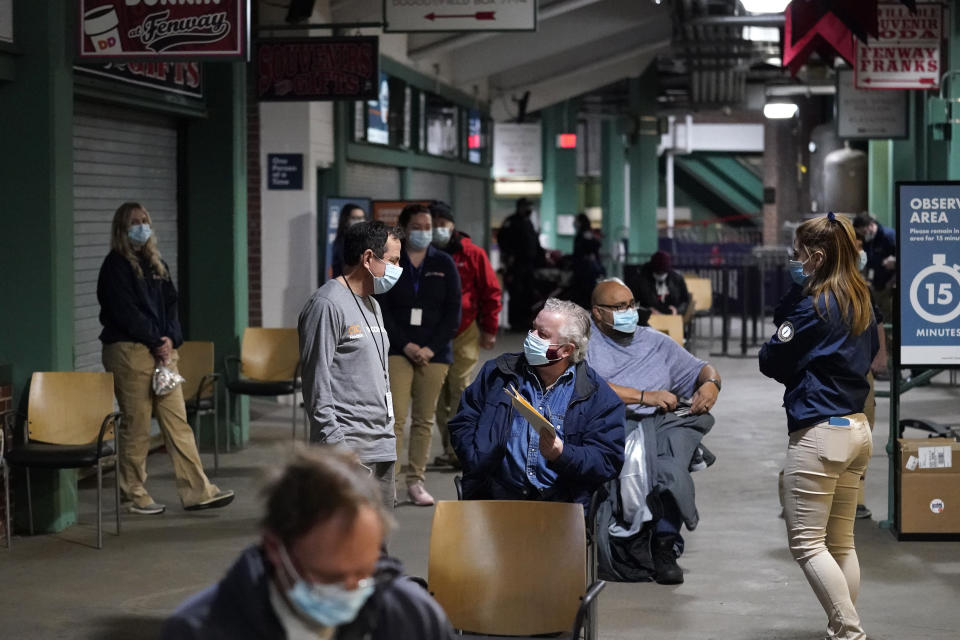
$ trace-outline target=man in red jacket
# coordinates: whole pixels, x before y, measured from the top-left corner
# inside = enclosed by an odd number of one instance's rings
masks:
[[[460,466],[450,442],[446,423],[457,411],[462,393],[471,381],[474,369],[479,359],[479,346],[490,350],[495,344],[501,306],[501,287],[484,250],[472,242],[469,236],[456,230],[451,208],[445,202],[435,201],[430,204],[433,227],[434,244],[452,256],[460,275],[462,292],[461,321],[457,335],[453,342],[453,360],[439,397],[436,413],[436,423],[442,438],[444,454],[435,460],[436,465]]]

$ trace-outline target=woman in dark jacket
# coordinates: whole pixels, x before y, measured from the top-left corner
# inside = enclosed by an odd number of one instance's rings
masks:
[[[429,210],[425,205],[413,204],[404,208],[397,222],[405,234],[400,261],[403,272],[395,286],[386,293],[377,296],[390,342],[389,359],[390,390],[392,394],[398,457],[402,447],[404,427],[408,409],[411,413],[409,452],[409,470],[406,477],[409,498],[418,506],[434,505],[434,500],[424,486],[425,475],[437,402],[453,357],[452,344],[460,323],[461,285],[456,265],[448,254],[432,245],[432,218]]]
[[[343,253],[344,239],[347,229],[352,225],[366,220],[366,214],[360,206],[352,203],[348,203],[343,206],[340,211],[337,230],[334,242],[332,246],[331,267],[331,271],[330,278],[336,278],[343,274]]]
[[[868,287],[858,270],[858,253],[851,223],[833,215],[806,221],[797,228],[790,270],[795,284],[775,310],[776,333],[760,350],[760,371],[786,385],[783,401],[786,410],[789,442],[781,492],[790,549],[828,616],[828,637],[840,640],[866,640],[855,605],[860,585],[860,569],[853,538],[859,479],[863,475],[872,451],[872,437],[863,408],[870,387],[866,377],[879,345]]]
[[[160,257],[149,214],[139,203],[129,202],[118,207],[112,222],[111,249],[100,270],[97,289],[100,312],[103,367],[114,375],[115,392],[122,416],[120,487],[133,513],[153,515],[162,513],[166,508],[152,499],[145,487],[151,416],[156,416],[176,474],[179,497],[185,509],[190,510],[227,506],[234,498],[233,491],[221,491],[209,482],[203,470],[192,431],[187,421],[181,386],[159,397],[151,391],[154,369],[162,364],[176,372],[178,357],[176,348],[184,341],[177,313],[177,293],[166,265]]]

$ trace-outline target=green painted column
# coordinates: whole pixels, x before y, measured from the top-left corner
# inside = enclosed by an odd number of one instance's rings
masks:
[[[660,138],[655,113],[658,87],[655,67],[651,64],[641,76],[629,79],[629,108],[634,121],[634,129],[628,154],[630,172],[629,253],[649,255],[657,250],[658,243],[657,216],[656,212],[660,182],[657,148]],[[635,258],[627,262],[637,262]]]
[[[543,170],[543,193],[541,197],[539,210],[540,232],[546,236],[547,248],[559,249],[566,253],[572,252],[573,242],[573,235],[557,236],[557,215],[576,215],[578,198],[577,189],[577,149],[558,149],[556,145],[557,135],[561,133],[576,133],[578,105],[575,100],[567,100],[542,110]]]
[[[893,144],[891,140],[870,140],[868,150],[868,207],[871,214],[885,226],[890,226],[893,221],[893,201],[894,195],[893,164]]]
[[[625,177],[624,173],[626,161],[624,144],[620,128],[616,122],[607,120],[602,123],[601,132],[601,184],[602,230],[604,237],[604,252],[607,257],[606,265],[607,273],[613,276],[622,276],[622,270],[619,264],[613,264],[612,257],[620,240],[628,233],[626,211]]]
[[[948,43],[948,55],[947,59],[950,71],[956,74],[960,74],[960,11],[953,11],[944,14],[949,16],[950,22],[949,26],[950,32]],[[951,137],[947,145],[946,176],[947,180],[960,180],[960,125],[954,123],[949,125]],[[960,97],[960,75],[950,75],[946,80],[948,84],[946,97],[950,100],[949,118],[953,120],[960,118],[960,103],[956,102]]]
[[[241,63],[207,63],[204,69],[204,80],[209,114],[207,118],[190,121],[186,131],[186,187],[184,195],[185,209],[182,213],[183,242],[180,252],[185,255],[188,278],[183,288],[185,332],[189,339],[214,341],[218,368],[222,366],[224,355],[239,355],[239,340],[248,320],[248,296],[247,245],[245,65]],[[244,396],[240,404],[239,419],[229,430],[230,443],[242,445],[249,439],[249,404]]]
[[[73,3],[16,0],[14,4],[16,46],[21,55],[16,56],[14,81],[0,83],[0,138],[5,153],[0,154],[0,297],[7,305],[0,317],[0,363],[10,364],[15,406],[25,412],[27,387],[32,371],[73,371],[73,250],[72,137],[72,50],[65,35],[72,32],[76,10]],[[35,528],[37,532],[57,532],[76,522],[76,471],[36,471],[31,472]],[[14,472],[18,529],[26,530],[25,478],[21,471]]]

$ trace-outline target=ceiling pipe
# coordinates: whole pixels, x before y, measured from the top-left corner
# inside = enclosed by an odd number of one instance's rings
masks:
[[[727,15],[702,17],[693,19],[681,25],[694,27],[703,26],[724,26],[735,27],[739,26],[774,27],[784,26],[785,18],[784,14],[779,14],[761,14],[742,16],[733,16]]]
[[[819,95],[834,95],[836,92],[836,85],[770,85],[765,88],[765,95],[769,97],[772,96],[793,96],[802,95],[806,96]]]
[[[416,58],[443,53],[456,49],[471,45],[489,38],[509,32],[476,32],[464,35],[459,35],[443,39],[408,51],[408,55],[412,58]],[[537,16],[538,23],[564,14],[598,2],[601,0],[561,0],[552,4],[538,9]]]

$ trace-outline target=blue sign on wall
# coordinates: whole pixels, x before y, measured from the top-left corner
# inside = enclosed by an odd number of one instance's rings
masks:
[[[900,327],[900,365],[960,366],[960,182],[954,183],[898,183],[898,284]]]
[[[268,190],[303,190],[303,154],[286,154],[267,154]]]

